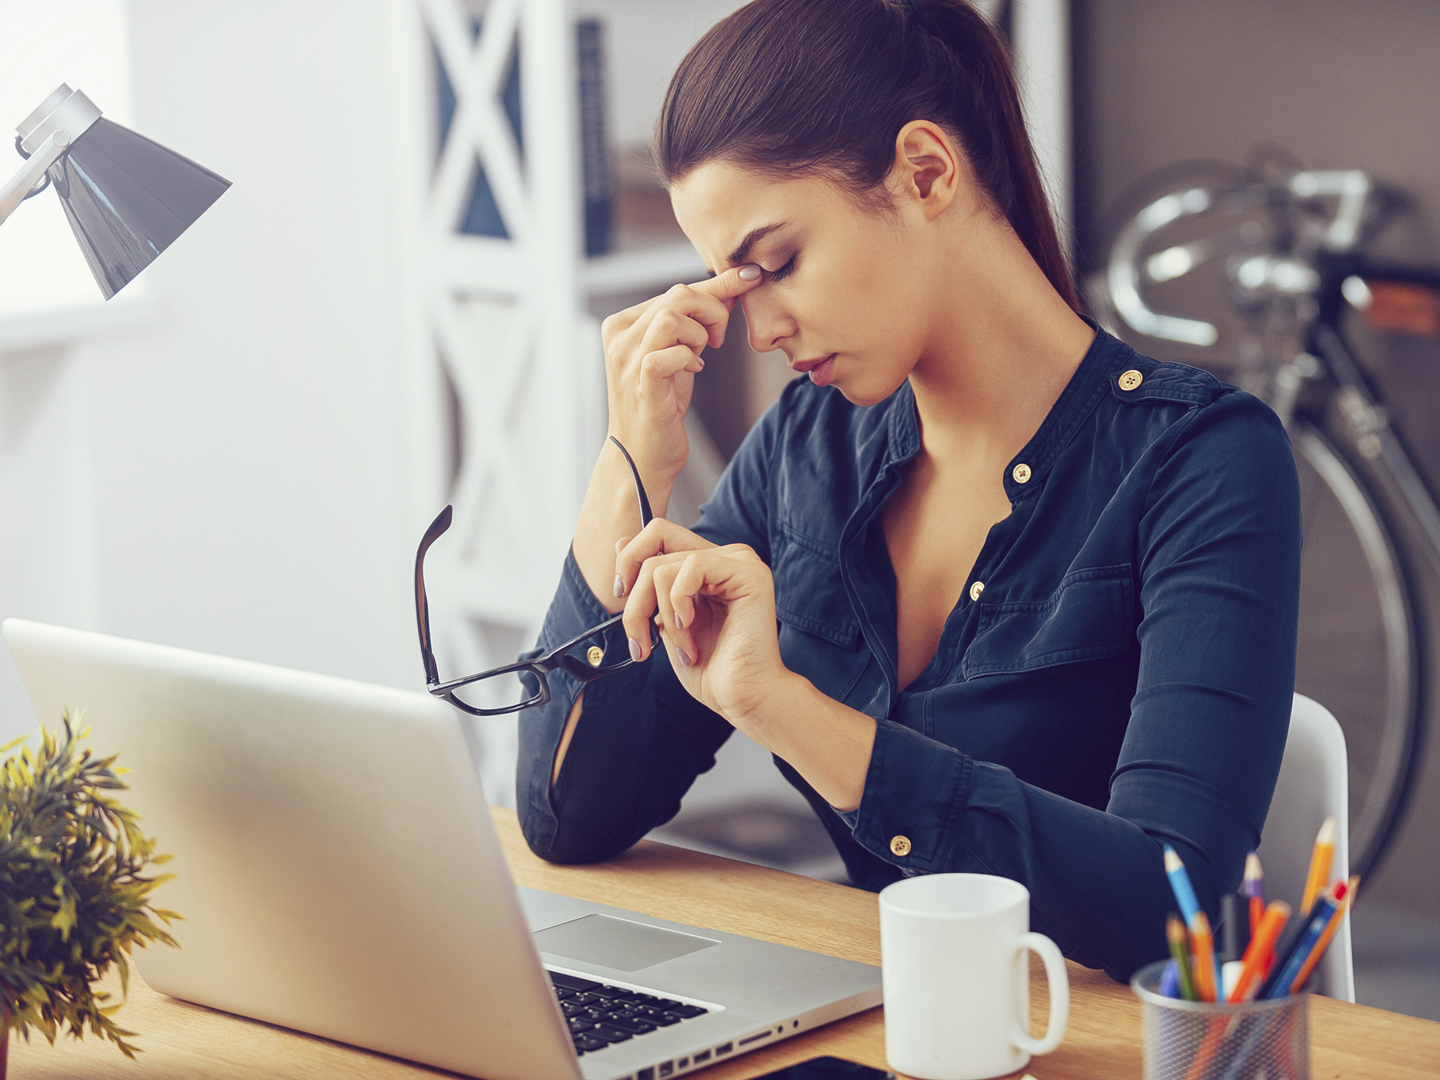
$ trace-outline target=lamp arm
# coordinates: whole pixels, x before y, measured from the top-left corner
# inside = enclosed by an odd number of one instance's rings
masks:
[[[0,223],[10,216],[44,175],[46,170],[68,150],[70,141],[67,132],[57,131],[39,148],[29,158],[18,173],[0,189]]]

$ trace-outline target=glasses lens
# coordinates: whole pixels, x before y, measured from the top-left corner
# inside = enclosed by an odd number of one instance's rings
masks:
[[[473,708],[481,710],[504,710],[530,701],[539,696],[540,688],[536,676],[529,672],[508,672],[482,678],[459,687],[453,692],[456,699]]]

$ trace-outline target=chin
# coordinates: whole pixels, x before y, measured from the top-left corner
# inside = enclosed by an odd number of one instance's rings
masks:
[[[868,379],[862,378],[838,379],[831,383],[850,403],[862,407],[873,406],[885,400],[895,392],[904,382],[903,378],[897,382],[881,382],[872,377]]]

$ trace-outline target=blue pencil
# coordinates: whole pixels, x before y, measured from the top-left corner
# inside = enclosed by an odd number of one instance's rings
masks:
[[[1195,893],[1183,863],[1172,847],[1168,844],[1163,846],[1165,870],[1183,917],[1188,927],[1193,927],[1195,918],[1200,909]]]
[[[1181,992],[1177,965],[1175,959],[1167,960],[1166,965],[1162,972],[1156,991],[1159,995],[1169,998],[1179,999],[1183,996]]]
[[[1293,982],[1337,909],[1335,902],[1327,895],[1320,898],[1315,903],[1308,923],[1287,956],[1277,962],[1275,972],[1256,996],[1261,999],[1276,999],[1288,996]]]

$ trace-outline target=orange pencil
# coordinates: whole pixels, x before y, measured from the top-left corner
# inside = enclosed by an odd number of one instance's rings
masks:
[[[1274,901],[1267,908],[1256,935],[1252,939],[1243,959],[1243,967],[1228,1000],[1232,1002],[1241,1002],[1249,999],[1263,980],[1267,961],[1279,936],[1291,914],[1291,907],[1283,901]]]
[[[1336,891],[1344,891],[1337,910],[1313,948],[1289,989],[1289,993],[1296,993],[1307,981],[1335,935],[1353,902],[1358,887],[1359,875],[1354,875],[1346,883],[1336,886]]]
[[[1212,931],[1206,913],[1202,910],[1196,913],[1190,932],[1192,949],[1195,960],[1193,972],[1199,999],[1204,1002],[1215,1002],[1218,998],[1218,984]]]
[[[1323,822],[1316,839],[1301,901],[1300,912],[1302,918],[1309,915],[1318,894],[1326,886],[1334,854],[1337,829],[1337,820],[1331,815]]]

